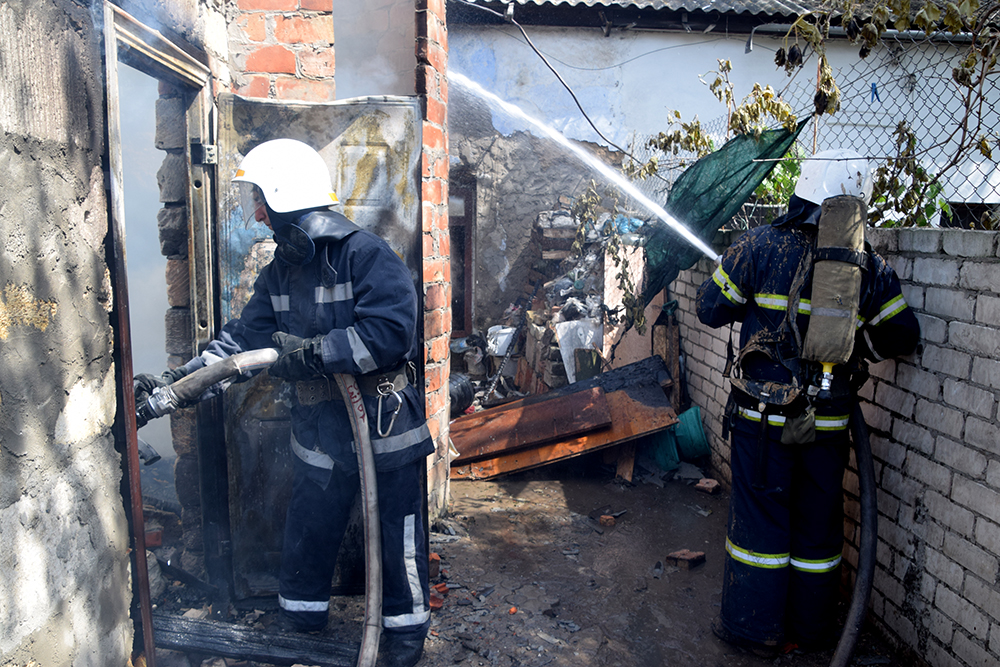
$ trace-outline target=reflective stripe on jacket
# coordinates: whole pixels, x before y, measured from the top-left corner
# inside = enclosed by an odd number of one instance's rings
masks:
[[[202,355],[188,364],[191,369],[243,351],[273,346],[271,335],[280,330],[306,339],[323,334],[322,355],[326,372],[358,376],[395,369],[407,361],[419,359],[418,301],[408,268],[383,239],[362,229],[337,240],[321,242],[313,259],[302,266],[294,266],[277,259],[265,266],[255,281],[253,293],[239,317],[228,322]],[[377,432],[379,397],[364,396],[377,469],[393,469],[433,452],[433,443],[425,421],[422,393],[410,383],[398,394],[403,402],[391,430],[384,439]],[[343,402],[335,400],[307,406],[294,403],[291,412],[294,440],[299,448],[319,453],[348,470],[358,468],[349,420]],[[392,396],[381,402],[384,429],[388,426],[397,403]]]

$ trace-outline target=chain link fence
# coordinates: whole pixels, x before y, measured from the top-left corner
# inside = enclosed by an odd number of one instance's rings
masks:
[[[965,98],[969,90],[955,83],[951,72],[963,57],[969,42],[960,36],[937,35],[929,39],[922,33],[889,33],[866,59],[855,58],[835,75],[841,94],[841,109],[837,114],[820,116],[802,133],[792,153],[807,155],[829,148],[850,147],[879,164],[897,155],[895,132],[900,122],[905,122],[915,134],[920,162],[931,175],[942,171],[940,201],[947,202],[932,221],[943,226],[985,229],[1000,228],[1000,167],[995,160],[977,152],[957,157],[960,141],[968,145],[983,135],[991,147],[996,147],[1000,129],[1000,73],[985,78],[979,94],[982,100],[967,117]],[[658,155],[659,175],[636,184],[646,196],[663,202],[673,180],[697,157],[689,152],[666,156],[637,143],[631,152],[641,161]],[[802,118],[812,110],[816,84],[806,75],[812,60],[778,92]],[[733,221],[733,226],[743,228],[771,220],[780,210],[751,201]],[[723,116],[702,124],[702,129],[718,147],[726,141],[727,118]]]

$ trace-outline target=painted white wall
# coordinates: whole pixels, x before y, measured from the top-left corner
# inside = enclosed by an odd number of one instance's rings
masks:
[[[678,109],[686,122],[697,116],[704,123],[725,115],[726,110],[699,77],[712,81],[720,59],[730,59],[737,100],[747,95],[756,81],[779,90],[790,84],[795,89],[814,85],[803,77],[808,66],[792,81],[772,61],[780,42],[775,37],[757,33],[751,53],[745,53],[746,36],[709,33],[617,32],[606,38],[600,29],[527,27],[531,39],[571,87],[590,116],[606,136],[621,146],[635,135],[652,135],[667,128],[667,112]],[[588,125],[570,95],[523,39],[514,26],[475,26],[454,24],[450,26],[450,68],[461,72],[498,95],[552,125],[571,138],[605,144]],[[856,57],[855,48],[833,47],[830,55],[835,64]],[[804,112],[811,110],[811,92],[801,105]],[[496,119],[498,129],[509,130],[503,119]]]
[[[746,53],[746,34],[617,31],[606,37],[601,29],[527,26],[528,35],[573,90],[588,115],[607,138],[626,149],[632,141],[669,129],[668,111],[678,110],[686,122],[698,117],[710,130],[724,126],[725,108],[713,95],[706,82],[712,82],[720,59],[728,59],[734,68],[730,75],[737,102],[749,94],[755,82],[775,87],[802,117],[811,112],[816,70],[814,57],[791,79],[774,64],[774,53],[782,44],[782,35],[756,32],[751,53]],[[828,42],[828,55],[842,93],[842,110],[835,116],[823,116],[815,128],[807,128],[801,139],[813,150],[844,146],[875,157],[895,154],[893,131],[900,120],[907,120],[916,130],[921,143],[932,145],[955,129],[958,104],[955,85],[951,83],[951,64],[934,55],[924,58],[918,53],[895,59],[891,47],[881,47],[862,63],[857,47],[841,39]],[[450,67],[571,138],[608,145],[589,125],[570,95],[513,26],[450,25]],[[1000,188],[1000,174],[993,165],[970,160],[948,179],[948,198],[971,201],[1000,201],[993,184]],[[503,133],[530,127],[494,113],[494,126]],[[949,146],[925,158],[926,165],[946,163],[953,151]],[[986,124],[1000,125],[995,110]],[[870,95],[873,82],[880,92],[877,100]]]

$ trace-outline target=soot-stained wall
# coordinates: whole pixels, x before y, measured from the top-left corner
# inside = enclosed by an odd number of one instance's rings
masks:
[[[475,189],[475,228],[472,232],[473,244],[473,329],[482,332],[501,321],[505,310],[521,296],[529,280],[529,274],[541,260],[541,249],[532,242],[532,231],[539,213],[560,209],[584,193],[594,177],[592,172],[552,141],[523,131],[505,135],[492,130],[488,116],[470,117],[464,116],[451,123],[452,180],[467,183]],[[546,281],[556,279],[557,275],[544,275]]]
[[[5,176],[0,193],[0,357],[0,567],[0,663],[82,667],[126,664],[132,645],[127,523],[120,488],[122,467],[111,431],[115,418],[116,391],[111,320],[112,292],[104,244],[108,227],[105,188],[104,100],[100,33],[94,22],[102,4],[46,0],[29,3],[0,3],[0,170]]]

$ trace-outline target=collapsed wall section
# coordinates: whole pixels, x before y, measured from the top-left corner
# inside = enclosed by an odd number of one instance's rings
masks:
[[[0,572],[0,662],[82,667],[126,664],[132,648],[128,528],[121,494],[122,460],[111,431],[116,411],[116,368],[113,360],[112,293],[105,248],[108,226],[105,184],[104,101],[100,27],[86,6],[67,0],[49,0],[38,3],[0,3],[0,62],[4,63],[0,86],[0,162],[6,185],[0,191],[0,225],[5,241],[0,250],[0,494]]]

